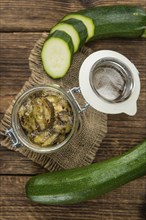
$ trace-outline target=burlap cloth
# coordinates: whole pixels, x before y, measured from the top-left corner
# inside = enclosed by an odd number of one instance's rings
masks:
[[[107,131],[107,115],[99,112],[90,107],[81,114],[82,122],[82,126],[78,133],[73,138],[70,143],[58,151],[54,153],[50,154],[41,154],[33,152],[24,146],[16,148],[12,147],[10,139],[7,137],[4,138],[1,144],[5,147],[12,150],[17,151],[38,164],[50,171],[58,170],[63,169],[67,169],[87,165],[93,162],[97,151]],[[7,110],[1,122],[0,131],[4,134],[6,129],[11,127],[11,112],[16,99],[25,91],[33,86],[37,84],[44,84],[53,83],[61,85],[65,90],[79,85],[78,81],[78,77],[79,69],[82,63],[87,56],[92,53],[91,49],[87,48],[82,48],[82,50],[75,54],[72,64],[66,76],[62,79],[57,80],[53,80],[46,75],[43,70],[41,61],[40,56],[41,49],[43,44],[45,40],[48,35],[47,33],[43,33],[41,38],[37,41],[29,56],[29,64],[31,72],[31,76],[25,83],[23,87],[20,92]],[[78,102],[82,103],[82,98],[80,95]]]

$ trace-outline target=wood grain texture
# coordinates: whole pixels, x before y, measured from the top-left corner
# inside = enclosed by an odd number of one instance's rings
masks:
[[[1,146],[0,157],[0,186],[1,212],[0,219],[5,220],[29,219],[34,220],[88,220],[142,220],[146,218],[146,177],[143,177],[113,191],[97,199],[80,204],[71,206],[44,206],[33,204],[26,198],[24,189],[26,181],[32,176],[47,171],[26,158],[17,152],[10,151]],[[0,118],[1,118],[15,96],[20,90],[25,82],[31,74],[29,69],[28,58],[30,52],[36,40],[41,36],[42,32],[49,30],[55,23],[67,13],[73,11],[94,6],[102,5],[121,4],[137,4],[146,8],[145,0],[138,1],[138,0],[125,1],[117,0],[106,0],[90,1],[86,0],[64,1],[59,0],[55,1],[22,0],[18,1],[14,0],[1,0],[1,10],[0,15],[1,25],[0,29],[1,35],[0,49],[1,53],[0,60],[0,69],[1,73],[0,84]],[[109,49],[114,50],[123,54],[129,58],[136,66],[140,72],[141,88],[141,92],[138,101],[138,109],[137,114],[133,117],[124,114],[112,115],[108,115],[108,133],[106,137],[103,141],[94,162],[97,162],[121,154],[140,142],[146,137],[146,83],[146,41],[139,39],[107,39],[89,43],[86,45],[94,50]]]

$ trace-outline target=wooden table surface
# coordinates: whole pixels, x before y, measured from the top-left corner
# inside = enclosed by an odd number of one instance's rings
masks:
[[[1,200],[1,220],[12,220],[16,219],[27,220],[27,219],[34,220],[66,220],[119,220],[137,220],[146,218],[146,177],[143,177],[127,184],[99,198],[79,204],[70,206],[55,206],[37,205],[32,203],[26,198],[24,189],[27,181],[31,176],[47,171],[18,153],[8,150],[2,146],[0,151],[1,169],[0,171],[1,175],[1,190],[0,194]],[[6,110],[15,96],[20,90],[24,83],[30,75],[28,63],[28,56],[34,44],[39,38],[44,31],[48,31],[55,23],[67,13],[73,11],[93,6],[119,4],[137,4],[146,7],[145,0],[118,1],[110,0],[95,1],[81,0],[68,1],[54,0],[42,1],[34,0],[1,0],[1,10],[0,14],[1,18],[1,38],[0,49],[1,53],[0,60],[1,78],[0,82],[1,90],[0,117],[2,118]],[[94,50],[107,49],[111,49],[121,53],[128,57],[137,67],[140,73],[141,87],[141,92],[138,101],[138,110],[136,115],[132,117],[124,114],[112,115],[108,115],[108,132],[96,156],[96,162],[118,155],[124,152],[140,142],[146,137],[146,70],[146,41],[141,39],[107,39],[89,43],[86,45]]]

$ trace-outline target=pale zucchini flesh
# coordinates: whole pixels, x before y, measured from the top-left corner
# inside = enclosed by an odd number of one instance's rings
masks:
[[[69,68],[71,64],[73,55],[73,46],[72,41],[69,35],[62,31],[56,31],[48,38],[44,44],[42,49],[41,56],[42,61],[45,72],[50,76],[55,79],[57,78],[61,78],[65,75]]]

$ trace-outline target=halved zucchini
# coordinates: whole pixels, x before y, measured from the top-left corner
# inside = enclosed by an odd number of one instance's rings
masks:
[[[86,42],[95,35],[94,34],[95,27],[92,19],[83,15],[81,15],[76,13],[72,13],[67,15],[61,20],[63,21],[73,18],[79,20],[83,22],[87,29],[88,35]]]
[[[66,33],[67,32],[57,30],[52,34],[50,34],[48,38],[45,42],[42,49],[41,56],[42,61],[44,69],[48,75],[55,79],[57,78],[61,78],[65,75],[69,68],[71,64],[73,56],[74,50],[74,49],[71,37]]]

